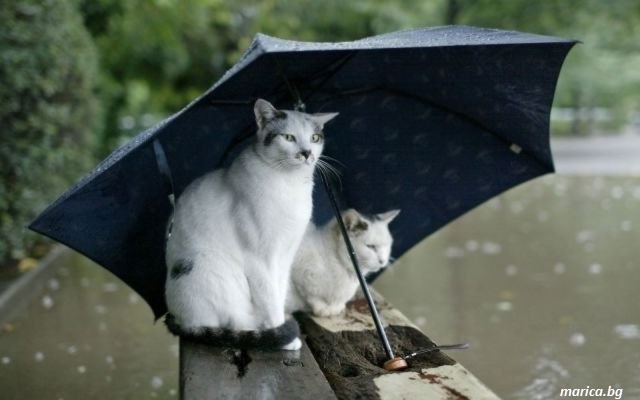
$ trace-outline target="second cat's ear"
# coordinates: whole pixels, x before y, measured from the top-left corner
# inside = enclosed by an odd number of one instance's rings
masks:
[[[357,211],[353,209],[349,209],[343,213],[342,217],[345,224],[346,229],[351,232],[356,233],[367,230],[368,228],[368,224]]]
[[[321,128],[328,122],[340,114],[336,112],[337,113],[319,113],[311,114],[312,117],[315,122],[318,123]]]
[[[267,122],[275,118],[286,118],[286,114],[282,111],[278,110],[269,102],[263,99],[259,98],[255,103],[254,108],[254,112],[257,124],[260,129],[264,128]]]
[[[388,224],[399,214],[401,210],[400,209],[396,209],[396,210],[387,211],[387,212],[379,214],[376,215],[377,219],[384,222]]]

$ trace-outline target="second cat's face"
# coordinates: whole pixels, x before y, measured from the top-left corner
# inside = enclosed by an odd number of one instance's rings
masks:
[[[323,125],[338,114],[308,114],[300,112],[285,110],[277,110],[270,103],[260,99],[256,102],[254,109],[258,126],[257,139],[258,137],[257,150],[262,158],[278,169],[303,168],[313,168],[321,155],[324,147]]]
[[[389,264],[393,239],[389,229],[389,224],[398,214],[400,210],[394,210],[379,214],[366,218],[353,209],[349,209],[342,215],[359,262],[364,273],[370,273],[375,272],[385,267]]]

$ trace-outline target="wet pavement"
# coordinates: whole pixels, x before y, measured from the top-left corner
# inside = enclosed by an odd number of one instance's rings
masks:
[[[178,344],[161,323],[153,324],[153,314],[144,301],[112,275],[81,256],[69,253],[57,262],[63,265],[56,270],[55,275],[33,290],[38,291],[33,302],[0,328],[0,398],[9,400],[14,399],[177,399],[178,379]]]
[[[640,290],[640,177],[578,177],[548,176],[523,185],[469,213],[415,247],[381,277],[375,286],[388,300],[421,327],[432,339],[441,344],[469,341],[472,349],[449,353],[504,399],[557,399],[561,388],[614,387],[624,388],[623,398],[640,398]]]

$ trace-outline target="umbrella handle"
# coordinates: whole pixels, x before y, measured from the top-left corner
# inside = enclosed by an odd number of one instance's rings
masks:
[[[373,321],[387,357],[390,358],[384,364],[384,368],[390,371],[402,369],[406,368],[408,365],[402,357],[395,357],[376,306],[372,297],[365,279],[362,273],[352,244],[348,236],[346,228],[341,216],[334,193],[326,176],[321,174],[322,180],[328,195],[337,221],[339,226],[352,263],[364,295],[367,301]]]

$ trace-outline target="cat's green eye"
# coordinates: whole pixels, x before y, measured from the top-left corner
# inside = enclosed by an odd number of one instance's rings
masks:
[[[317,134],[313,134],[311,138],[312,143],[317,143],[321,141],[322,137],[322,135],[315,133]]]
[[[374,245],[366,245],[366,247],[368,247],[370,249],[375,251],[376,250],[376,246]]]
[[[285,134],[283,135],[286,141],[291,142],[295,142],[295,137],[293,135],[287,134]]]

